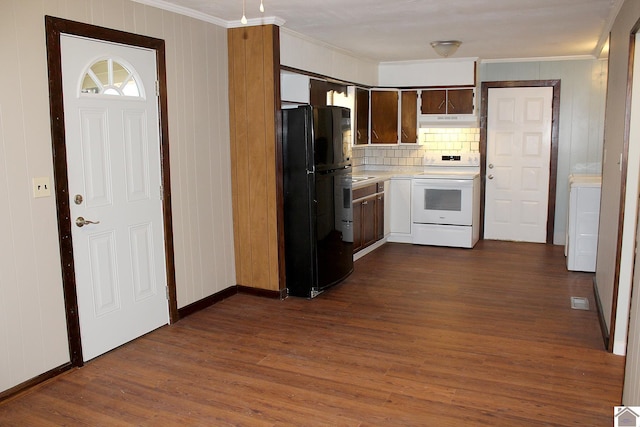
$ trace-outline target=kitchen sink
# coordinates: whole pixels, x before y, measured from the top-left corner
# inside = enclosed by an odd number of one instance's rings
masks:
[[[365,180],[375,178],[371,176],[352,176],[352,182],[360,182]]]

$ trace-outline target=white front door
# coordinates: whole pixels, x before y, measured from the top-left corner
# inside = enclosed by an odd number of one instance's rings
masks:
[[[76,37],[61,35],[61,41],[68,182],[77,295],[83,356],[85,361],[95,357],[167,323],[169,318],[166,284],[162,205],[158,106],[155,87],[157,74],[155,51]]]
[[[487,140],[484,238],[489,239],[546,243],[550,168],[553,87],[523,87],[521,88],[489,88],[488,93],[487,124]]]

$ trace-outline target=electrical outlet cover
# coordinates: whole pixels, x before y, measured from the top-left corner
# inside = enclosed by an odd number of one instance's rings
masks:
[[[33,185],[33,198],[47,197],[51,196],[50,181],[49,177],[38,177],[32,179]]]

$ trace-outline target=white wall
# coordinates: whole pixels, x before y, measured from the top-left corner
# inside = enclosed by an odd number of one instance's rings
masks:
[[[482,62],[479,68],[480,81],[539,80],[561,80],[558,161],[556,192],[556,204],[554,244],[564,245],[568,205],[568,175],[574,173],[600,174],[602,167],[602,155],[607,74],[607,61],[595,60],[569,60],[518,62]]]
[[[626,332],[627,317],[622,313],[628,313],[629,305],[629,277],[631,265],[626,260],[633,259],[633,249],[624,248],[621,261],[618,299],[614,302],[614,295],[616,268],[616,253],[618,242],[618,235],[620,207],[620,193],[622,178],[620,167],[620,157],[625,149],[624,145],[627,110],[627,95],[630,33],[640,18],[640,2],[633,0],[626,0],[622,6],[611,29],[609,60],[609,78],[607,92],[607,111],[605,125],[605,140],[603,160],[602,194],[596,270],[596,284],[603,311],[603,316],[610,334],[612,329],[611,320],[614,303],[617,308],[614,343],[614,353],[625,354]],[[628,227],[624,231],[625,243],[633,236]],[[630,223],[626,217],[624,223],[635,225],[635,219]],[[629,195],[636,201],[638,193]],[[630,141],[630,144],[638,144],[638,141]],[[637,116],[633,120],[637,127]],[[625,283],[621,282],[624,275]]]
[[[448,58],[435,60],[413,61],[384,62],[379,64],[379,77],[378,86],[400,87],[405,86],[420,86],[424,87],[433,86],[445,86],[468,85],[472,86],[476,84],[476,64],[477,58]]]
[[[630,144],[629,149],[629,161],[627,195],[627,204],[625,208],[623,242],[623,251],[620,269],[619,298],[618,312],[616,318],[616,336],[614,340],[614,350],[627,356],[626,360],[625,379],[623,393],[623,404],[627,406],[640,406],[640,297],[640,257],[634,256],[634,247],[640,236],[638,226],[639,219],[635,214],[637,210],[638,176],[638,167],[640,163],[640,146],[638,142],[640,135],[640,61],[634,60],[634,72],[631,112]],[[636,34],[635,58],[639,58],[640,50],[640,37]],[[628,318],[628,343],[627,340],[627,320]],[[628,303],[631,298],[631,304]]]
[[[298,69],[349,82],[373,86],[377,85],[378,77],[378,62],[364,58],[359,58],[339,49],[309,38],[289,30],[284,27],[280,27],[280,61],[281,65]]]
[[[45,176],[53,180],[51,140],[50,135],[44,16],[50,15],[160,38],[166,40],[169,127],[174,236],[178,305],[182,307],[235,284],[230,175],[227,46],[226,29],[207,23],[125,0],[0,0],[0,82],[0,201],[0,326],[0,391],[6,390],[69,361],[59,255],[55,197],[36,199],[31,198],[31,178]]]

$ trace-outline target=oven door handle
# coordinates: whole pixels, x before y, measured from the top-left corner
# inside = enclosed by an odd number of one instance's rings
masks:
[[[473,180],[442,179],[429,179],[420,178],[412,180],[414,187],[425,188],[459,189],[457,188],[473,187]]]

